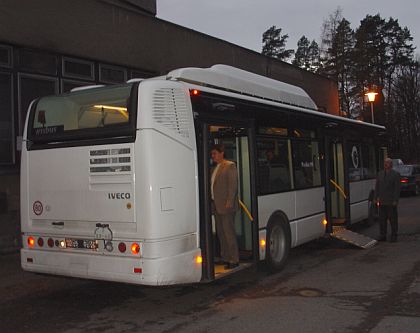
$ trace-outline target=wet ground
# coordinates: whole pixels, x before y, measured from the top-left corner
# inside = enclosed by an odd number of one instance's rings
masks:
[[[323,239],[293,249],[287,266],[281,273],[273,274],[254,269],[243,271],[234,276],[209,284],[160,288],[156,288],[38,275],[21,271],[17,254],[0,256],[0,332],[92,332],[322,332],[420,332],[420,197],[404,197],[400,205],[400,235],[398,243],[381,243],[368,250],[362,250],[335,240]],[[377,225],[357,227],[357,231],[372,236],[377,236]]]

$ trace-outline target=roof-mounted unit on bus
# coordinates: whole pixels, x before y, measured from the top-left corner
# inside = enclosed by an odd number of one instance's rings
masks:
[[[207,68],[183,68],[174,70],[168,73],[166,78],[187,82],[198,85],[220,89],[278,102],[318,111],[318,108],[315,103],[311,98],[302,88],[246,71],[229,66],[220,64]]]
[[[131,83],[133,83],[140,82],[144,80],[144,78],[133,78],[128,80],[125,82],[130,84]]]
[[[84,86],[76,87],[70,90],[70,92],[74,92],[86,90],[99,88],[104,87],[106,86],[104,85],[87,85],[89,86]]]

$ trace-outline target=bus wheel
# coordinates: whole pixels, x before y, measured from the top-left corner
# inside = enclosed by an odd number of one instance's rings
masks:
[[[283,219],[281,218],[270,221],[267,227],[267,238],[266,261],[267,265],[270,271],[280,271],[285,265],[290,251],[291,243],[291,235],[289,223],[288,223]]]

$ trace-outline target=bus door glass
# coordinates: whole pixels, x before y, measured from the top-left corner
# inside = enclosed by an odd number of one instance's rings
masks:
[[[332,219],[333,225],[345,224],[346,220],[346,206],[348,198],[348,194],[346,192],[344,169],[344,161],[343,144],[340,142],[331,141],[329,145],[329,152],[330,156],[329,161],[329,174],[327,179],[329,183],[330,193],[330,219]]]
[[[238,210],[235,216],[235,230],[238,243],[240,264],[252,259],[252,222],[253,218],[252,205],[250,163],[249,137],[247,128],[226,126],[208,125],[208,151],[211,152],[211,147],[217,144],[223,145],[225,150],[225,159],[235,163],[238,171]],[[217,263],[220,256],[220,245],[217,236],[216,226],[214,216],[212,216],[213,249],[215,261],[215,276],[224,272],[223,265],[218,265]],[[208,169],[211,173],[215,166],[209,155],[208,164]]]

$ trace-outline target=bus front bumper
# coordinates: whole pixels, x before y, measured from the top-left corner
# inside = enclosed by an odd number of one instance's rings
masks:
[[[202,254],[199,248],[192,251],[183,253],[170,257],[152,259],[99,255],[94,254],[27,249],[23,248],[21,251],[21,265],[24,270],[32,272],[67,276],[81,278],[102,280],[145,285],[167,285],[199,282],[201,280],[202,270],[201,264],[196,263],[196,258]]]

